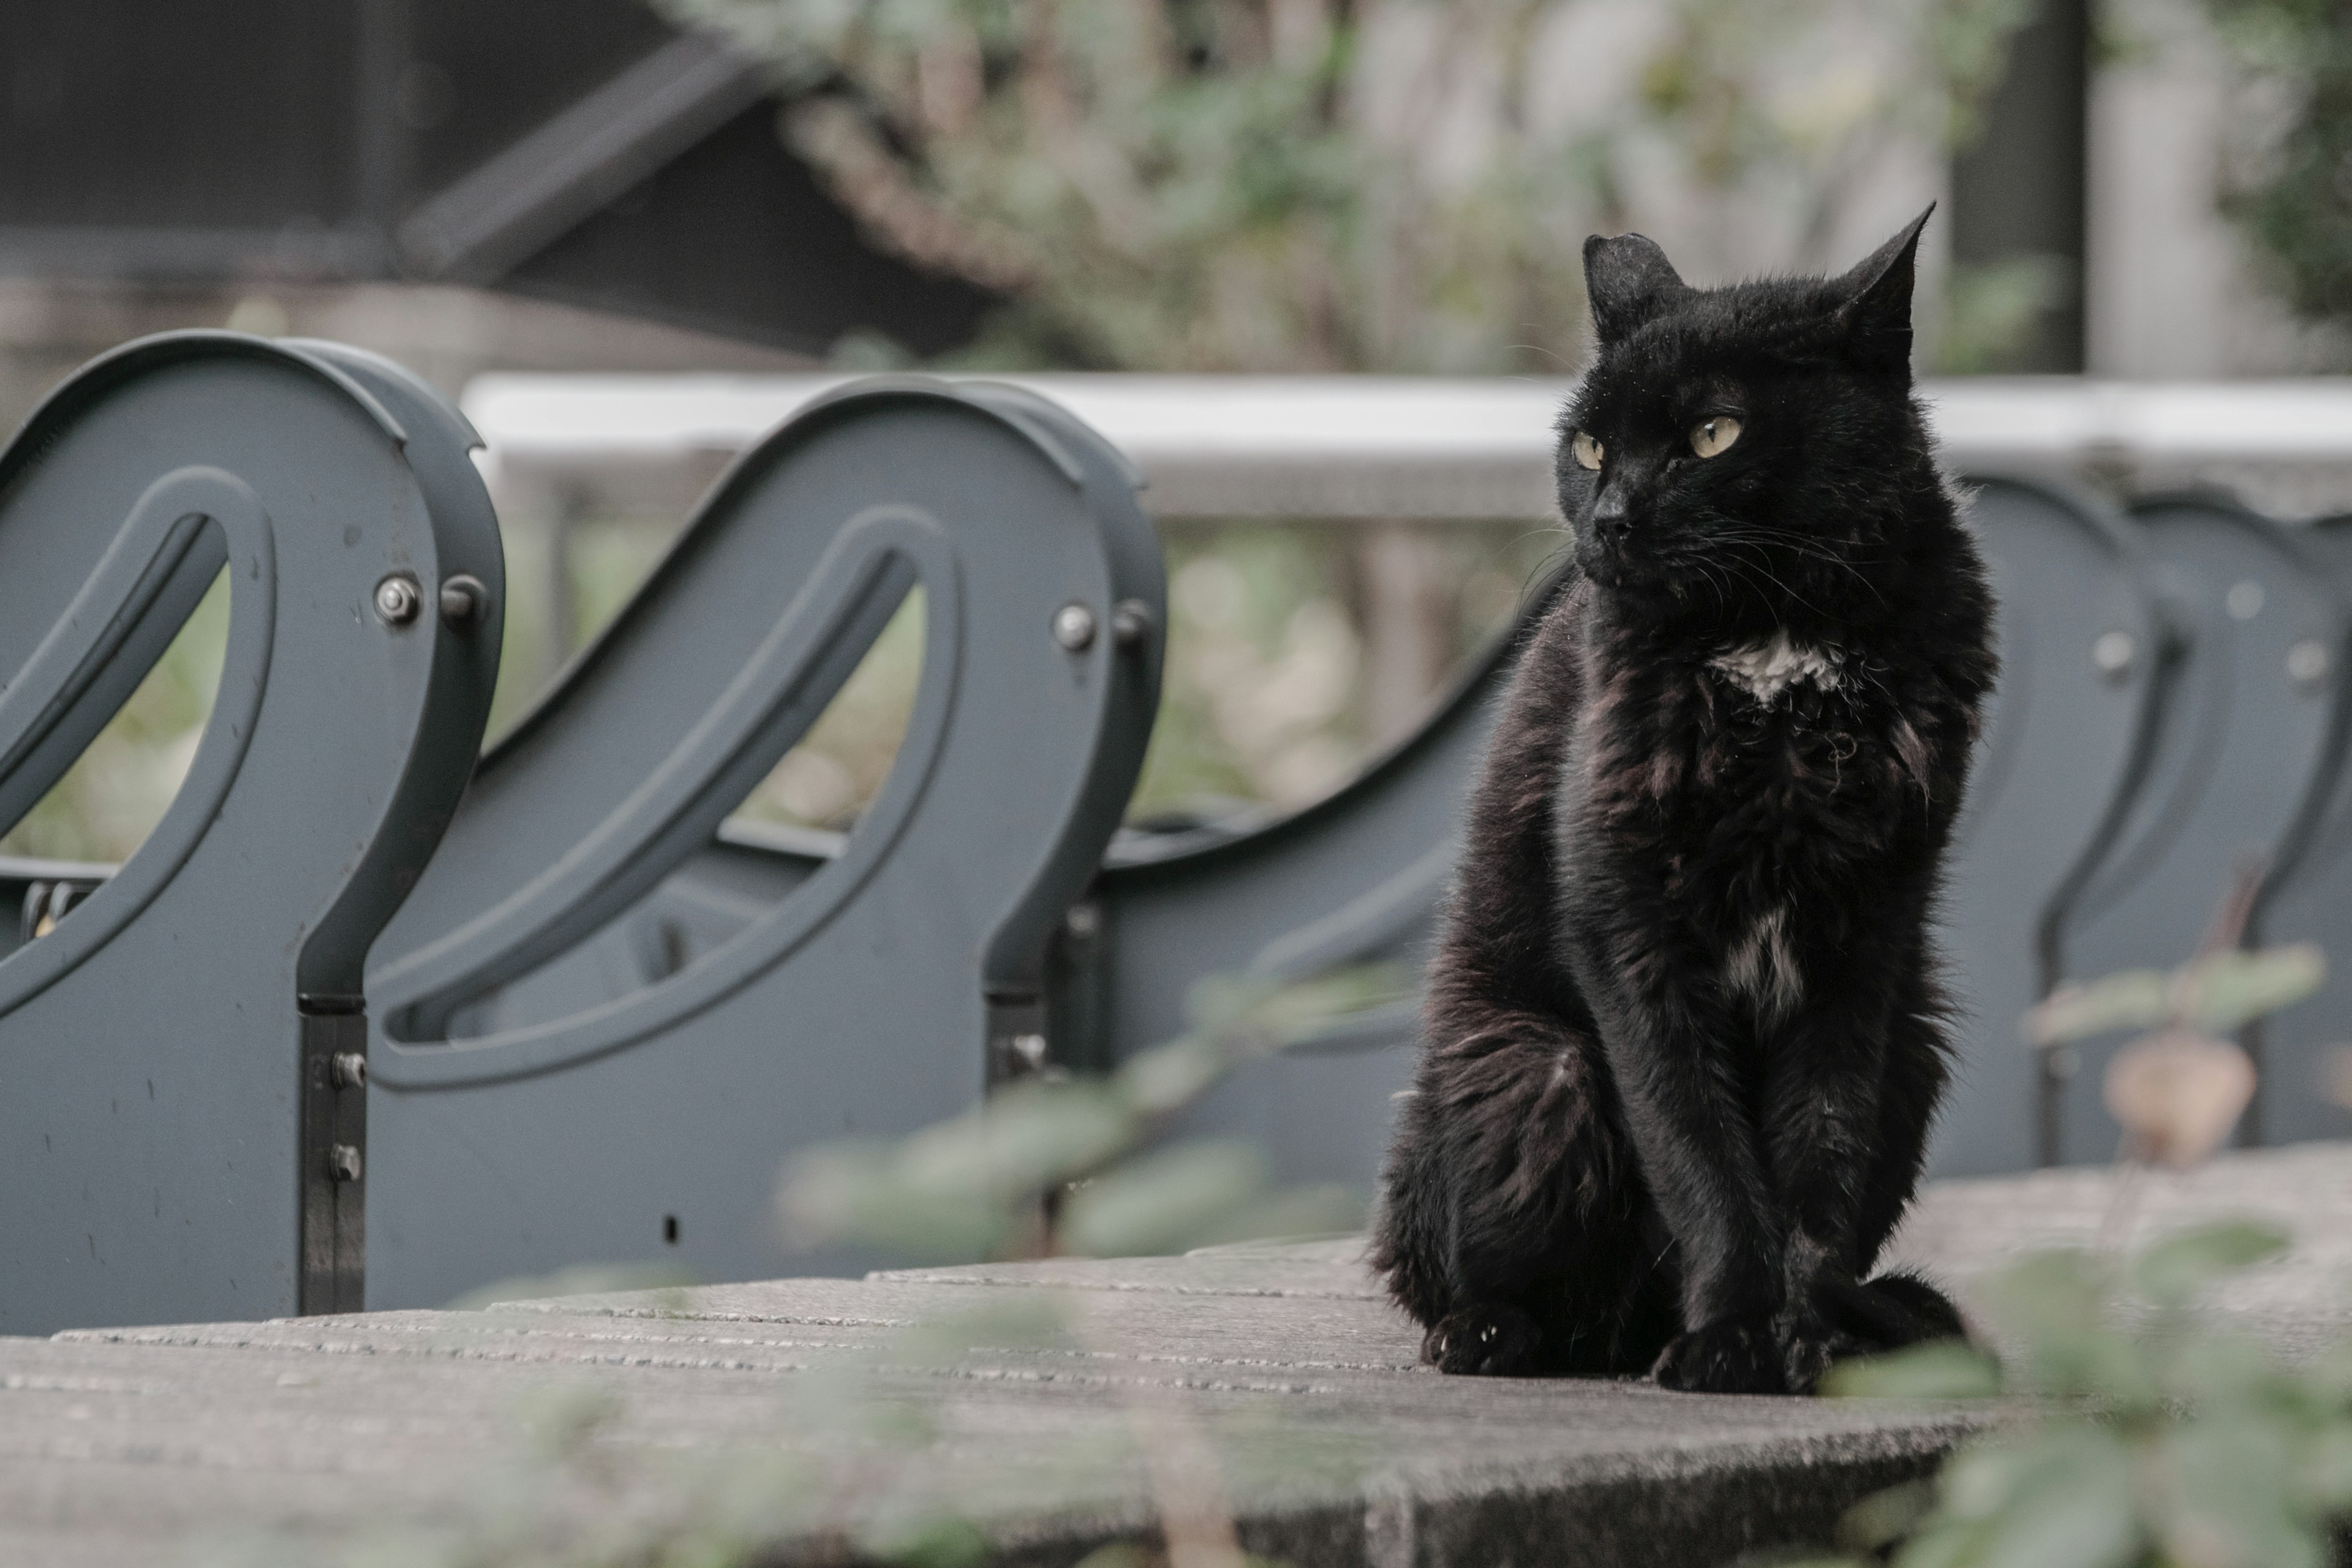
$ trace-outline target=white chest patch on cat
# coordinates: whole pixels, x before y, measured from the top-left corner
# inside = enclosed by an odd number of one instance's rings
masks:
[[[1759,919],[1725,958],[1723,978],[1730,992],[1749,1001],[1764,1022],[1776,1025],[1790,1015],[1803,998],[1803,978],[1789,938],[1786,909],[1776,907]]]
[[[1760,702],[1770,703],[1801,679],[1827,691],[1842,684],[1841,658],[1832,650],[1793,645],[1784,629],[1773,637],[1738,647],[1710,659],[1710,665]]]

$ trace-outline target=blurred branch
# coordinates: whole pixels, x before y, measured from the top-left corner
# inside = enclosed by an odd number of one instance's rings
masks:
[[[2225,149],[2220,206],[2265,259],[2274,287],[2290,308],[2310,321],[2352,322],[2352,193],[2343,173],[2352,156],[2352,8],[2325,0],[2204,0],[2236,75],[2237,101],[2229,121],[2235,141]]]

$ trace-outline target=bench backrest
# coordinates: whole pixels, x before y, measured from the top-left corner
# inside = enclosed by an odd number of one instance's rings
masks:
[[[1043,1045],[1042,952],[1100,858],[1139,773],[1157,699],[1165,606],[1160,553],[1126,463],[1053,405],[1014,389],[898,377],[865,382],[821,398],[768,437],[724,479],[646,584],[479,770],[438,856],[377,948],[367,979],[373,1010],[369,1304],[431,1305],[486,1281],[591,1260],[673,1259],[707,1278],[742,1278],[784,1268],[769,1209],[778,1166],[798,1147],[846,1133],[898,1133],[961,1110]],[[920,587],[926,645],[912,716],[880,795],[834,855],[730,885],[719,826],[815,721],[909,590]]]
[[[219,574],[226,572],[229,616],[218,696],[183,784],[148,838],[115,872],[0,962],[0,1331],[341,1310],[360,1305],[366,1094],[333,1060],[365,1050],[362,966],[370,943],[432,855],[477,754],[496,675],[503,577],[496,521],[467,454],[472,433],[447,403],[397,367],[347,350],[208,333],[146,340],[91,363],[50,396],[0,458],[0,827],[12,826],[51,788],[145,676]],[[445,617],[442,591],[463,577],[469,590]]]

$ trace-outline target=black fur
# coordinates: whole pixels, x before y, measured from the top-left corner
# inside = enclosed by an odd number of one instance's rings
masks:
[[[1948,1066],[1927,924],[1982,703],[1995,676],[1984,568],[1937,465],[1907,367],[1913,254],[1925,215],[1845,277],[1692,289],[1641,236],[1588,241],[1584,256],[1601,347],[1561,425],[1560,489],[1580,569],[1526,647],[1471,809],[1465,859],[1431,980],[1423,1058],[1391,1152],[1374,1256],[1397,1300],[1426,1327],[1425,1359],[1451,1373],[1652,1375],[1670,1388],[1807,1393],[1833,1357],[1958,1332],[1958,1314],[1924,1280],[1869,1273],[1912,1194]],[[1775,690],[1769,659],[1716,663],[1784,636],[1811,672]],[[1692,429],[1722,416],[1743,426],[1727,450],[1698,457]],[[1581,430],[1602,447],[1598,473],[1579,467],[1570,442]]]

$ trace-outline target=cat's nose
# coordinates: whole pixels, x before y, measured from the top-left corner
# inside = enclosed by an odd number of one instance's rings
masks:
[[[1628,514],[1622,497],[1612,493],[1603,495],[1597,502],[1591,516],[1591,522],[1596,534],[1605,542],[1613,542],[1622,537],[1629,529]]]

